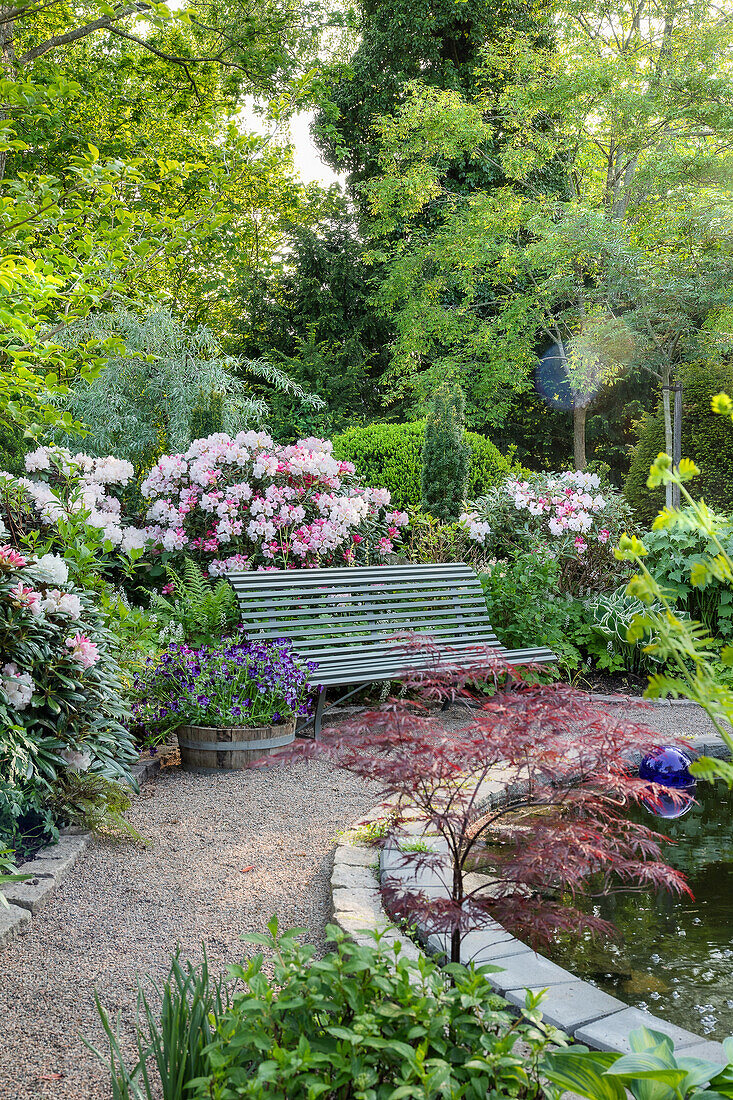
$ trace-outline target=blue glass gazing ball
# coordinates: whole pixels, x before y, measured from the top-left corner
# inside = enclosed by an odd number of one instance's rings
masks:
[[[675,819],[684,815],[692,808],[696,782],[689,770],[692,761],[685,753],[673,747],[668,746],[644,757],[639,768],[639,775],[641,779],[658,784],[690,796],[684,804],[661,792],[655,799],[643,799],[645,807],[657,816],[667,819]]]
[[[675,789],[685,789],[692,785],[694,790],[695,780],[689,770],[692,761],[683,751],[668,746],[649,754],[643,758],[639,770],[639,777],[644,780],[657,783]]]

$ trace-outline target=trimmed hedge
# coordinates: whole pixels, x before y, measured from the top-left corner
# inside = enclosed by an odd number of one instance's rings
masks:
[[[391,490],[393,506],[400,508],[417,507],[421,500],[422,454],[425,431],[425,420],[400,424],[375,424],[362,428],[354,428],[334,437],[334,454],[338,459],[353,461],[360,479],[366,484]],[[476,433],[464,432],[464,439],[471,451],[467,498],[472,499],[481,495],[491,486],[502,481],[512,468],[509,461],[490,440]]]
[[[717,393],[723,391],[733,395],[733,365],[696,365],[685,366],[681,372],[683,387],[682,456],[694,460],[702,472],[687,486],[693,497],[703,498],[710,507],[725,511],[733,511],[733,426],[728,418],[714,414],[711,410],[711,398]],[[649,526],[665,503],[664,487],[652,490],[646,486],[649,468],[659,453],[665,450],[663,411],[660,399],[656,412],[645,416],[641,422],[639,440],[633,452],[631,465],[624,491],[639,523]]]

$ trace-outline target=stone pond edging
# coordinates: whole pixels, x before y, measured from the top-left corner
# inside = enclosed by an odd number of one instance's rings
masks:
[[[461,961],[500,966],[502,970],[487,975],[489,983],[511,1006],[523,1006],[526,992],[547,991],[540,1008],[547,1022],[567,1033],[576,1041],[597,1050],[630,1053],[629,1033],[641,1025],[670,1035],[680,1053],[713,1061],[727,1061],[721,1044],[684,1029],[615,998],[544,957],[506,931],[500,924],[493,922],[485,928],[465,934],[461,947]],[[428,868],[418,854],[401,850],[400,845],[420,841],[430,846],[438,857],[447,848],[442,838],[426,834],[424,823],[416,817],[402,824],[381,850],[358,844],[348,833],[337,841],[331,882],[335,923],[358,944],[374,944],[369,932],[383,931],[386,944],[398,942],[407,958],[418,959],[421,950],[394,925],[383,905],[380,884],[388,880],[404,889],[411,886],[435,897],[448,896],[449,867],[436,864]],[[503,794],[506,785],[498,780],[484,783],[478,801],[480,811]],[[426,953],[444,955],[448,936],[420,934]],[[362,819],[362,823],[386,819],[391,803],[385,802]],[[712,738],[696,745],[697,752],[709,753],[717,746]],[[465,876],[469,890],[479,886],[483,876],[473,874]]]
[[[58,885],[67,875],[76,861],[87,848],[92,838],[92,833],[72,827],[62,830],[58,843],[41,848],[33,859],[23,864],[19,869],[19,873],[32,876],[23,881],[7,883],[0,888],[8,903],[8,907],[0,904],[0,948],[11,942],[16,936],[29,930],[33,916],[53,895]],[[137,783],[141,784],[154,776],[160,770],[160,760],[151,759],[132,766],[130,771]]]

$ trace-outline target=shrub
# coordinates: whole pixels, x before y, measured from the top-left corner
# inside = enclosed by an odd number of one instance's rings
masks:
[[[683,387],[682,447],[684,454],[698,465],[700,472],[696,485],[696,494],[704,499],[709,506],[726,511],[733,511],[733,434],[722,419],[711,416],[711,398],[721,390],[733,389],[733,368],[729,365],[695,365],[681,368]],[[637,521],[644,526],[650,526],[659,509],[664,505],[665,493],[662,485],[650,489],[646,484],[650,467],[659,453],[666,451],[661,401],[655,413],[645,416],[641,422],[638,442],[634,450],[624,492],[633,509]]]
[[[511,478],[477,501],[469,504],[461,519],[473,540],[500,557],[531,551],[556,558],[559,562],[558,589],[580,595],[614,587],[621,571],[610,549],[628,522],[629,507],[618,492],[603,484],[597,474],[578,471],[569,471],[559,474],[534,474],[523,480]]]
[[[465,413],[465,400],[460,386],[445,384],[438,389],[433,398],[425,429],[422,460],[421,496],[423,510],[444,521],[457,521],[466,497],[471,449],[462,437]]]
[[[334,459],[330,442],[311,438],[290,446],[277,445],[266,433],[246,432],[233,438],[223,433],[195,441],[184,454],[163,456],[144,479],[140,490],[149,504],[147,533],[158,551],[191,556],[206,568],[210,576],[220,576],[234,569],[265,567],[287,568],[339,565],[383,560],[393,549],[408,516],[388,509],[390,494],[382,488],[365,488],[355,478],[352,464]]]
[[[425,436],[425,420],[402,424],[375,424],[362,428],[352,428],[334,438],[334,456],[353,462],[358,476],[367,483],[389,490],[395,506],[400,508],[417,507],[421,501],[422,456]],[[500,483],[510,472],[511,464],[487,438],[472,432],[464,432],[463,438],[470,448],[470,457],[467,493],[468,497],[476,497],[487,491],[490,486]]]
[[[728,642],[733,638],[733,593],[725,578],[709,573],[693,585],[691,577],[695,566],[718,553],[717,546],[711,535],[697,527],[693,511],[689,506],[681,509],[680,523],[652,530],[642,536],[647,552],[645,563],[647,568],[662,588],[680,616],[700,621],[709,632]],[[715,538],[722,544],[729,555],[733,554],[733,515],[718,515],[711,518],[715,527]]]
[[[0,470],[0,517],[4,522],[8,535],[17,547],[54,549],[63,554],[76,585],[85,587],[99,583],[100,578],[123,566],[129,568],[140,555],[146,540],[144,533],[125,518],[118,494],[133,478],[132,464],[111,456],[95,458],[79,453],[74,455],[60,446],[39,447],[25,456],[25,468],[30,477],[14,477]]]
[[[0,548],[0,726],[4,732],[0,744],[0,821],[20,818],[31,808],[44,832],[53,828],[53,818],[45,817],[45,792],[50,792],[59,773],[90,770],[110,778],[129,776],[128,766],[137,756],[123,723],[126,713],[116,664],[111,655],[111,635],[87,592],[73,589],[64,560],[53,555],[28,559],[8,546]]]
[[[490,621],[501,643],[509,649],[522,648],[530,645],[547,646],[557,655],[560,669],[569,670],[577,668],[580,662],[580,653],[567,631],[568,599],[560,593],[560,565],[557,559],[542,553],[530,551],[513,555],[511,559],[492,562],[479,574],[487,604]]]
[[[262,945],[274,958],[271,977],[266,973],[263,953],[231,969],[229,986],[217,985],[202,968],[183,968],[177,957],[162,990],[163,1008],[159,1024],[144,993],[139,994],[136,1063],[126,1066],[120,1040],[103,1008],[99,1006],[110,1043],[110,1055],[102,1058],[112,1071],[114,1098],[139,1096],[149,1100],[160,1095],[159,1082],[167,1081],[166,1099],[270,1097],[274,1100],[380,1100],[425,1097],[520,1097],[537,1100],[545,1095],[537,1068],[551,1040],[562,1042],[560,1034],[542,1025],[534,1006],[539,998],[528,995],[527,1019],[516,1019],[492,990],[486,972],[457,966],[448,975],[426,957],[414,963],[386,945],[356,946],[331,925],[326,932],[334,948],[322,958],[315,958],[315,948],[297,943],[298,929],[280,934],[274,917],[266,934],[245,936],[244,940]]]
[[[418,508],[409,510],[409,525],[405,530],[399,553],[410,562],[425,564],[456,562],[480,562],[485,556],[484,548],[472,541],[465,526],[458,523],[444,523]]]

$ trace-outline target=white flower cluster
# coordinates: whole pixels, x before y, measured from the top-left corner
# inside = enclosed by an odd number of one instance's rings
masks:
[[[21,712],[31,701],[34,690],[34,682],[29,673],[20,672],[15,662],[7,662],[0,671],[0,686],[6,696],[11,707]]]
[[[0,471],[0,478],[23,488],[32,501],[42,523],[51,524],[85,511],[87,525],[99,531],[105,540],[127,553],[134,549],[143,549],[147,541],[145,532],[126,523],[122,520],[120,501],[106,490],[108,486],[126,486],[135,474],[132,464],[112,456],[97,458],[80,453],[73,455],[66,449],[58,446],[46,446],[29,453],[25,459],[26,472],[33,474],[57,474],[72,486],[71,490],[53,488],[43,477],[32,478],[22,477],[16,478]]]
[[[459,518],[459,525],[463,527],[468,533],[470,538],[479,544],[484,545],[491,530],[491,526],[489,522],[481,517],[475,510],[470,512],[464,512]]]

